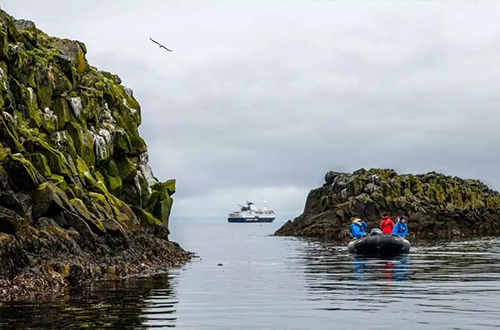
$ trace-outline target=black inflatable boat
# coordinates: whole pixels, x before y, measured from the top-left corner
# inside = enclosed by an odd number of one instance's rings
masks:
[[[375,232],[361,238],[355,239],[348,244],[348,252],[363,255],[396,255],[408,253],[410,250],[410,245],[409,241],[402,237],[388,234],[380,234]]]

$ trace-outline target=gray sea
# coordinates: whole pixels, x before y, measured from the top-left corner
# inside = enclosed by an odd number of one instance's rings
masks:
[[[172,220],[170,237],[188,250],[196,252],[199,257],[185,266],[156,277],[99,283],[71,289],[68,295],[37,303],[7,303],[0,307],[0,329],[110,328],[127,329],[155,328],[204,329],[359,329],[500,329],[500,238],[494,238],[454,241],[413,242],[409,256],[389,259],[371,258],[356,258],[348,254],[345,246],[334,243],[307,239],[275,237],[270,235],[283,223],[259,224],[230,224],[223,218],[219,220]]]

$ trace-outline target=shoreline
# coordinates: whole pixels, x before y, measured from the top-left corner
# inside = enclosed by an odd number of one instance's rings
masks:
[[[182,266],[195,257],[193,252],[185,251],[177,243],[166,240],[148,232],[139,232],[118,239],[109,237],[100,237],[94,242],[94,246],[90,246],[83,241],[71,238],[62,244],[73,245],[74,249],[71,253],[57,255],[58,250],[52,250],[52,257],[47,257],[47,251],[43,249],[33,250],[38,245],[31,242],[20,243],[15,241],[5,244],[6,238],[3,234],[0,238],[2,250],[17,257],[7,259],[9,263],[3,263],[0,275],[0,303],[12,301],[32,301],[65,294],[70,286],[77,286],[98,281],[117,280],[139,277],[147,277],[166,272],[171,269]],[[109,244],[111,238],[113,243]]]

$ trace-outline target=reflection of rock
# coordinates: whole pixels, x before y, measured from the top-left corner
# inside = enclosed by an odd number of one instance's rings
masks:
[[[92,270],[96,265],[105,265],[109,277],[138,273],[135,264],[144,264],[159,268],[184,261],[189,257],[187,253],[168,241],[168,221],[173,202],[172,196],[175,191],[175,180],[160,182],[154,176],[148,162],[146,142],[139,136],[138,127],[141,122],[141,109],[131,90],[121,85],[121,79],[117,76],[89,65],[86,58],[87,49],[82,42],[50,37],[38,30],[33,22],[14,19],[4,12],[0,12],[0,234],[3,239],[0,244],[0,295],[18,288],[20,292],[49,289],[77,279],[98,278]],[[30,286],[28,281],[13,284],[13,280],[24,276],[26,280],[36,278],[40,285]],[[37,273],[34,268],[44,268]]]
[[[16,304],[15,309],[7,307],[0,307],[0,328],[11,329],[22,329],[31,328],[35,329],[52,328],[64,324],[64,328],[73,329],[81,328],[98,329],[106,328],[115,329],[121,329],[125,328],[136,329],[148,327],[147,320],[144,314],[146,310],[151,310],[156,314],[155,319],[165,327],[173,327],[177,324],[175,318],[177,299],[167,274],[146,279],[130,279],[122,281],[107,281],[79,287],[70,288],[69,293],[62,299],[52,299],[50,303],[42,304],[39,299],[37,304]],[[161,305],[151,304],[151,300],[161,291]]]
[[[393,218],[402,214],[408,218],[409,237],[426,238],[443,238],[490,235],[500,234],[500,194],[490,189],[480,181],[462,179],[432,172],[424,175],[399,175],[393,170],[372,169],[368,170],[361,169],[352,173],[328,172],[325,177],[325,184],[321,187],[311,190],[306,200],[304,212],[293,221],[289,221],[277,231],[275,235],[322,237],[338,240],[348,239],[349,218],[360,217],[368,223],[369,227],[378,227],[383,214],[388,212]]]

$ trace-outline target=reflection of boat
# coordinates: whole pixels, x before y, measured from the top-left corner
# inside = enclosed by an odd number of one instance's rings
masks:
[[[228,221],[231,222],[239,223],[262,222],[273,222],[276,217],[274,210],[267,209],[266,202],[264,202],[264,209],[257,209],[253,202],[246,201],[247,206],[240,205],[240,211],[236,211],[228,213]]]
[[[371,234],[361,238],[352,240],[348,245],[348,252],[363,255],[395,255],[408,253],[410,249],[410,245],[409,241],[402,237],[388,234]]]
[[[395,281],[407,281],[408,279],[408,265],[406,257],[400,259],[395,261],[394,264],[393,268],[394,278]]]
[[[408,271],[408,264],[407,255],[405,255],[390,257],[374,258],[354,255],[353,266],[355,280],[362,281],[384,279],[382,280],[399,281],[407,281],[409,276]]]

